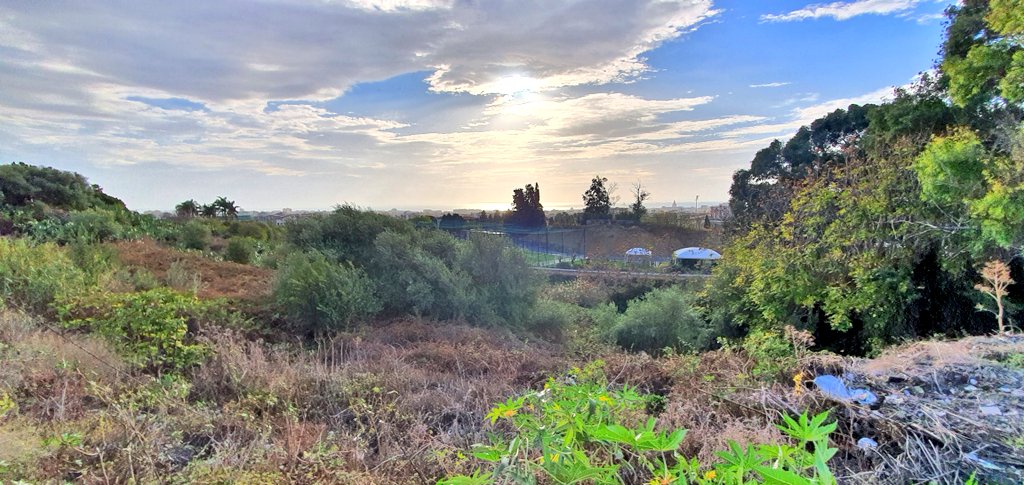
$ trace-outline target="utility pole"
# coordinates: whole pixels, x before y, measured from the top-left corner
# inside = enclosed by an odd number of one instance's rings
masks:
[[[699,207],[699,194],[698,194],[695,199],[695,209],[698,209]]]

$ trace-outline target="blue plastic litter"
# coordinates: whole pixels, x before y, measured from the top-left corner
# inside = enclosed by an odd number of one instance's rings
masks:
[[[857,447],[863,449],[870,449],[878,447],[878,443],[874,440],[866,437],[861,437],[857,442]]]
[[[831,375],[822,375],[816,377],[813,381],[816,387],[825,394],[833,399],[859,403],[860,405],[870,406],[878,402],[878,397],[868,389],[848,389],[844,382],[838,377]]]

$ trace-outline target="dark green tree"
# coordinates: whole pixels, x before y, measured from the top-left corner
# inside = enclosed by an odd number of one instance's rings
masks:
[[[582,197],[584,204],[584,217],[587,219],[595,218],[600,219],[605,219],[609,217],[611,208],[610,192],[606,187],[607,179],[598,175],[594,177],[588,190],[583,193]]]
[[[510,224],[522,227],[543,227],[546,223],[546,218],[543,207],[540,201],[540,195],[539,184],[527,184],[524,189],[515,189],[513,193],[513,211],[511,217],[506,221]]]
[[[643,189],[641,181],[638,180],[632,187],[632,193],[634,197],[634,201],[630,208],[632,217],[637,221],[640,221],[643,216],[648,212],[647,208],[643,205],[646,200],[648,200],[651,194]]]
[[[201,208],[199,204],[193,199],[189,199],[180,203],[175,206],[176,215],[181,218],[192,218],[199,215]]]

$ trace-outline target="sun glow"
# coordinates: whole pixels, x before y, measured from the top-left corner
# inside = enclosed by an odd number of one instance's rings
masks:
[[[531,77],[516,74],[499,78],[491,83],[490,90],[495,93],[505,95],[517,95],[531,93],[537,91],[541,86],[541,81]]]

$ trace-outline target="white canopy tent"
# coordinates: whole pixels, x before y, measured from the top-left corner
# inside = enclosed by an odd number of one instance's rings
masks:
[[[625,254],[627,256],[651,256],[653,251],[643,248],[639,247],[635,247],[626,251]]]
[[[674,259],[695,260],[717,260],[722,258],[721,254],[711,249],[698,247],[690,247],[679,249],[673,252]]]

